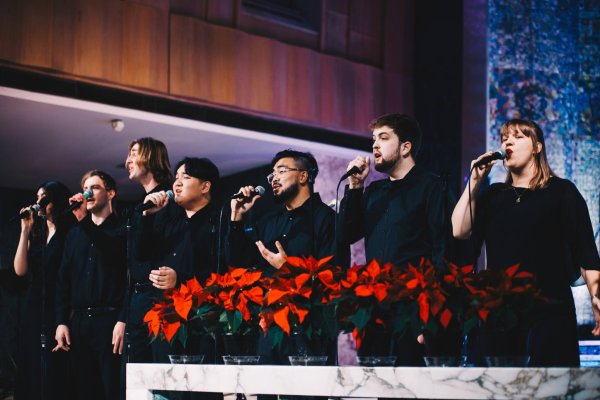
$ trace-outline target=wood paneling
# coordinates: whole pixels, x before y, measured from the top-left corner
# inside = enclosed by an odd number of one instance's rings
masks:
[[[384,44],[383,37],[383,0],[350,1],[350,13],[348,43],[348,57],[354,60],[378,66],[382,66],[382,52]]]
[[[123,5],[122,36],[122,55],[121,76],[119,82],[135,86],[150,88],[164,92],[168,91],[168,14],[161,12],[157,9],[133,3],[127,3]]]
[[[414,0],[324,0],[321,34],[293,29],[240,10],[240,0],[1,0],[0,5],[0,59],[14,64],[37,68],[44,74],[49,70],[59,75],[145,90],[248,113],[368,136],[366,126],[372,118],[384,112],[412,110],[412,13]],[[273,28],[272,38],[248,33],[245,29],[265,22]],[[288,45],[284,39],[307,34],[311,46]],[[236,27],[241,22],[245,28]]]
[[[208,21],[222,25],[235,26],[235,22],[236,8],[237,0],[207,0],[207,12],[206,18]]]

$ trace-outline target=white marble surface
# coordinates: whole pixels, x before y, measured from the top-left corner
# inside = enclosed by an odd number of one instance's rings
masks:
[[[600,368],[405,368],[378,367],[374,368],[352,367],[254,366],[194,365],[147,364],[127,364],[127,400],[151,399],[151,390],[195,391],[301,395],[314,395],[340,397],[382,397],[448,399],[516,399],[549,398],[600,399]]]

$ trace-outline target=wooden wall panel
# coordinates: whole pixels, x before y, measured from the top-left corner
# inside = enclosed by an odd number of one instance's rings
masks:
[[[122,35],[122,0],[76,0],[76,16],[73,29],[74,43],[73,42],[74,51],[73,68],[72,72],[76,75],[103,79],[121,83],[122,53],[121,39]]]
[[[150,88],[164,92],[168,92],[168,14],[161,12],[157,9],[133,3],[127,3],[123,5],[122,48],[122,71],[119,82],[135,86]]]
[[[235,20],[237,0],[205,0],[208,2],[207,5],[206,18],[208,21],[222,25],[231,26],[235,26]]]
[[[172,15],[171,20],[170,67],[170,89],[172,94],[207,100],[211,102],[220,103],[231,105],[235,104],[235,40],[236,31],[230,29],[208,24],[185,16]]]
[[[347,53],[348,39],[349,13],[349,7],[348,0],[325,0],[323,8],[323,16],[321,46],[321,50],[329,54],[337,55],[345,57]]]
[[[185,15],[202,19],[206,19],[207,9],[207,0],[170,0],[170,12],[177,14]]]
[[[348,44],[348,58],[378,66],[382,66],[382,52],[384,44],[383,31],[383,0],[355,0],[350,2],[350,14]]]
[[[74,0],[1,0],[0,5],[0,61],[39,68],[42,74],[50,70],[59,75],[140,89],[245,112],[357,134],[368,134],[365,127],[372,118],[384,112],[412,111],[412,53],[414,0],[323,0],[324,21],[321,27],[322,37],[315,33],[316,49],[287,44],[275,32],[272,38],[252,34],[235,27],[241,14],[239,0]],[[260,18],[246,15],[250,24],[259,22]],[[190,15],[176,14],[175,9]]]

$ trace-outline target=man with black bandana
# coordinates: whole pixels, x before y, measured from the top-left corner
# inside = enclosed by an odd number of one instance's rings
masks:
[[[448,236],[445,211],[446,199],[441,179],[419,167],[415,161],[422,139],[422,133],[416,120],[404,114],[388,114],[373,120],[369,126],[373,134],[373,159],[375,170],[389,175],[387,179],[375,181],[364,190],[364,182],[370,171],[370,158],[359,156],[349,163],[348,170],[355,166],[361,171],[350,176],[340,210],[340,232],[342,242],[349,244],[365,237],[366,262],[376,259],[382,263],[389,262],[401,267],[410,263],[417,264],[422,257],[431,259],[437,267],[442,267]],[[396,351],[399,365],[422,365],[422,348],[414,338],[404,338]]]

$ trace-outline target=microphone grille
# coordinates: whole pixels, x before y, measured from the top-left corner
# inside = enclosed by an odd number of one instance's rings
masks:
[[[172,190],[168,190],[165,192],[166,196],[170,199],[173,199],[174,197],[174,192]]]
[[[84,198],[86,199],[93,198],[93,191],[89,189],[87,190],[83,193]]]
[[[255,191],[258,195],[263,196],[265,192],[265,188],[262,186],[256,186],[255,189]]]
[[[506,158],[506,151],[504,149],[500,148],[500,149],[496,151],[498,152],[501,157],[500,159],[502,159]]]
[[[38,204],[33,204],[30,208],[32,212],[38,212],[41,208],[42,207]]]

